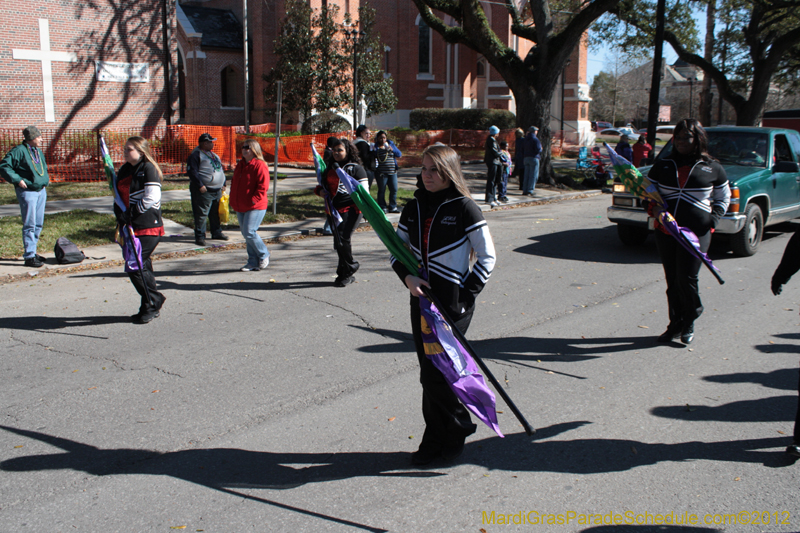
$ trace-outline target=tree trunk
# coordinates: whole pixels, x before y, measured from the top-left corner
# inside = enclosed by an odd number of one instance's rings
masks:
[[[715,30],[716,0],[709,0],[708,3],[706,17],[707,17],[704,55],[704,59],[712,64],[715,43],[714,34]],[[711,126],[712,106],[712,100],[713,96],[711,92],[712,81],[710,76],[705,74],[700,95],[699,118],[702,124],[707,127]]]

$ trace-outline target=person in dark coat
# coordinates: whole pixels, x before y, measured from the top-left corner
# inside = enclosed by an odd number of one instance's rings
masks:
[[[525,168],[524,173],[523,194],[530,196],[535,196],[535,189],[539,176],[542,147],[541,143],[537,136],[539,129],[535,126],[531,126],[527,134],[524,139],[524,155],[523,159]]]
[[[777,296],[781,294],[782,288],[800,268],[800,229],[793,234],[786,247],[780,263],[772,277],[771,284],[772,293]],[[798,388],[798,407],[796,413],[793,435],[793,443],[786,448],[786,453],[796,457],[800,457],[800,377],[799,375]]]
[[[525,138],[524,140],[525,132],[520,128],[515,129],[515,134],[514,169],[514,175],[519,179],[519,190],[523,190],[524,178],[524,148]]]
[[[501,151],[497,139],[500,129],[493,125],[489,129],[489,135],[486,140],[485,147],[484,161],[487,166],[487,177],[485,193],[485,202],[492,207],[499,206],[496,195],[502,178],[502,174]]]

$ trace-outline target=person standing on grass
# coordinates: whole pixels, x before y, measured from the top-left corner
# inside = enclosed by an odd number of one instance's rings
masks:
[[[228,240],[220,228],[219,205],[220,199],[226,190],[226,179],[220,158],[213,151],[215,139],[208,133],[203,133],[199,138],[197,147],[192,151],[187,160],[187,173],[190,179],[190,186],[191,202],[194,219],[195,243],[200,246],[206,246],[206,224],[210,225],[211,239]]]
[[[41,131],[35,126],[28,126],[23,131],[24,142],[11,149],[0,163],[0,174],[5,180],[14,185],[22,220],[22,237],[24,249],[23,259],[26,267],[38,268],[44,265],[46,259],[37,253],[38,242],[43,226],[44,214],[47,197],[46,187],[49,183],[49,176],[46,162],[41,148],[42,140]]]
[[[240,269],[245,272],[264,270],[269,264],[270,252],[262,239],[257,233],[260,225],[264,218],[268,205],[268,193],[270,182],[270,178],[268,166],[264,160],[261,148],[257,141],[253,139],[246,139],[243,144],[241,150],[242,158],[236,166],[231,184],[230,203],[231,208],[236,212],[241,232],[246,241],[246,246],[248,259],[246,265]]]
[[[146,324],[158,317],[167,297],[158,291],[152,265],[151,256],[164,233],[161,211],[161,190],[163,175],[152,154],[148,141],[138,135],[127,139],[124,149],[125,163],[117,173],[116,191],[122,203],[127,208],[124,212],[115,201],[114,209],[119,229],[126,225],[132,228],[136,237],[141,242],[141,269],[127,274],[140,296],[141,302],[139,312],[131,317],[135,323]]]

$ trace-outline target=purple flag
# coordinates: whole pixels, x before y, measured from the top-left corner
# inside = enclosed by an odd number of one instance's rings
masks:
[[[452,390],[464,405],[499,436],[504,437],[499,427],[497,419],[495,397],[484,381],[474,360],[455,337],[439,311],[427,298],[419,298],[422,318],[422,337],[426,355],[434,365],[444,376]]]
[[[123,225],[119,230],[117,242],[121,245],[123,258],[125,262],[124,268],[127,273],[135,272],[139,271],[142,263],[141,252],[142,254],[141,243],[132,231],[129,226]]]

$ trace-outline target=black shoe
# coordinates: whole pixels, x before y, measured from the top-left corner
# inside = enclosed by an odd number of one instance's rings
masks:
[[[415,465],[424,465],[428,464],[442,456],[441,446],[440,445],[423,443],[416,452],[411,454],[411,463]]]
[[[348,276],[350,277],[342,278],[338,278],[338,276],[334,282],[334,286],[337,287],[344,287],[355,282],[355,278],[352,276]]]
[[[146,324],[159,317],[160,313],[155,309],[151,309],[142,313],[136,318],[133,319],[134,323],[141,324]]]
[[[687,345],[693,341],[694,333],[693,327],[693,323],[683,327],[680,334],[681,342]]]
[[[508,203],[509,201],[508,197],[504,196],[499,198],[499,201],[503,203]]]
[[[37,254],[35,254],[36,259],[37,259],[43,263],[46,263],[46,259],[44,256]]]
[[[24,264],[27,267],[35,268],[39,268],[43,266],[44,262],[39,259],[39,258],[35,256],[30,258],[25,259]]]
[[[458,458],[463,453],[465,442],[465,440],[461,440],[461,441],[453,445],[444,448],[441,453],[442,458],[447,461],[452,461]]]
[[[795,443],[791,445],[786,448],[786,453],[795,457],[800,457],[800,444]]]
[[[391,208],[390,207],[387,211],[387,213],[399,213],[401,212],[399,208],[395,207]]]
[[[669,343],[675,339],[679,336],[682,329],[682,323],[673,323],[671,322],[668,326],[665,332],[661,334],[658,338],[658,343]]]
[[[212,235],[211,239],[218,240],[228,241],[229,239],[230,238],[226,235],[222,233],[218,233],[220,234]]]
[[[195,243],[199,246],[206,246],[206,241],[205,237],[195,238]]]

